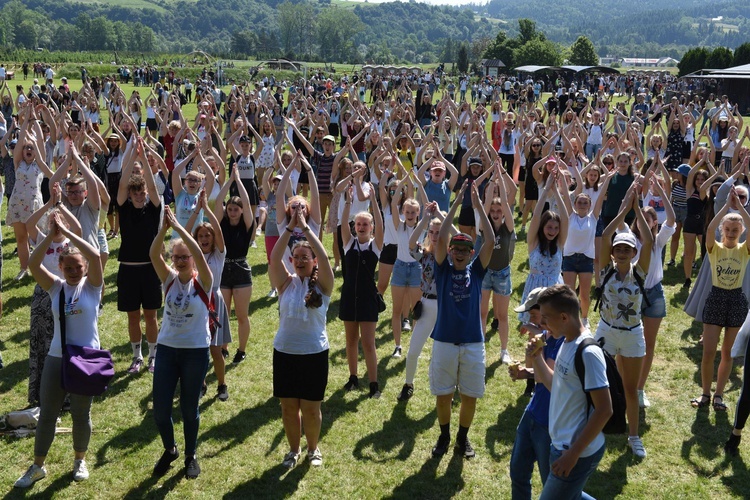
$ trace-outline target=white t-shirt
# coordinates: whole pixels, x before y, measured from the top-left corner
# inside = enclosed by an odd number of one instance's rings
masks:
[[[54,321],[54,334],[50,347],[49,356],[62,358],[59,310],[59,292],[64,288],[64,292],[66,324],[66,340],[67,344],[94,348],[99,350],[100,344],[98,330],[98,309],[102,286],[96,287],[89,284],[86,276],[75,286],[68,285],[63,279],[56,278],[52,286],[47,292],[50,296]]]
[[[211,338],[208,320],[208,309],[196,290],[192,279],[183,284],[178,278],[178,273],[170,268],[170,274],[163,284],[162,289],[165,295],[164,299],[164,310],[161,328],[157,338],[158,343],[174,348],[209,348]],[[201,286],[206,290],[210,289],[197,278]]]
[[[398,226],[394,228],[397,240],[397,260],[408,263],[415,262],[415,260],[411,255],[409,248],[409,241],[417,226],[411,227],[408,226],[402,221]],[[393,221],[391,218],[388,222],[393,226]]]
[[[568,227],[568,233],[564,247],[563,256],[571,256],[577,253],[583,254],[592,259],[595,259],[595,250],[594,243],[597,224],[597,220],[591,212],[584,217],[580,217],[577,213],[573,212],[570,216]]]
[[[563,343],[556,358],[551,391],[549,411],[549,432],[552,445],[558,450],[568,449],[578,437],[588,421],[587,408],[587,398],[575,368],[575,354],[578,346],[585,337],[591,338],[591,332],[587,330],[573,341]],[[600,348],[592,346],[583,351],[583,360],[585,367],[585,390],[590,391],[609,387],[604,356]],[[597,436],[583,451],[580,456],[587,457],[598,451],[605,442],[604,434],[600,432]]]
[[[275,350],[288,354],[299,355],[314,354],[330,349],[326,329],[326,316],[330,301],[330,296],[322,295],[323,304],[317,308],[306,308],[304,299],[308,291],[309,277],[302,280],[295,274],[288,285],[279,297],[279,328],[273,342]]]
[[[220,287],[220,283],[226,256],[226,248],[224,252],[220,252],[216,246],[212,252],[204,255],[209,268],[211,271],[213,278],[212,291],[218,291]]]
[[[669,243],[672,236],[676,231],[676,226],[670,226],[665,223],[661,227],[658,233],[652,249],[652,254],[648,270],[647,275],[644,281],[644,288],[648,289],[652,288],[662,281],[663,277],[663,262],[661,256],[662,249]],[[641,244],[637,239],[638,253],[640,253]]]

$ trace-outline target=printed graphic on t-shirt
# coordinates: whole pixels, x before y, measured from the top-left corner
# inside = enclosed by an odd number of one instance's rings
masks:
[[[462,272],[452,271],[451,276],[451,295],[456,303],[459,303],[470,298],[471,296],[471,274],[469,268]]]

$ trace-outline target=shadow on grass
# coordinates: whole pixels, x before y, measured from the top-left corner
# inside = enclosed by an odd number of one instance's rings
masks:
[[[601,466],[591,475],[584,489],[586,493],[596,498],[617,498],[622,492],[627,483],[628,476],[627,471],[628,466],[640,463],[640,459],[637,458],[632,454],[627,446],[627,438],[624,436],[608,436],[606,445],[607,449],[607,453],[619,453],[619,456],[612,462],[607,470],[602,470]]]
[[[136,487],[130,490],[123,498],[127,500],[134,500],[146,498],[152,499],[162,499],[171,493],[180,481],[184,479],[184,470],[181,466],[182,460],[178,459],[173,467],[169,470],[168,474],[173,474],[162,485],[155,489],[158,483],[161,478],[150,475]]]
[[[112,438],[99,447],[96,452],[98,466],[103,466],[111,461],[107,458],[108,451],[111,449],[119,451],[129,450],[126,454],[141,453],[143,449],[159,436],[158,431],[154,422],[152,413],[149,411],[143,411],[143,413],[133,420],[139,424],[128,428]],[[143,409],[148,407],[148,403],[152,397],[150,391],[140,402],[140,407]],[[175,412],[179,417],[179,411]]]
[[[392,495],[383,497],[388,499],[405,498],[451,498],[461,493],[466,485],[462,475],[464,459],[460,453],[452,453],[445,472],[442,476],[437,476],[437,472],[441,459],[432,457],[427,460],[418,472],[407,478],[393,490]]]
[[[516,435],[516,429],[530,398],[521,394],[516,400],[514,404],[508,404],[503,411],[499,413],[495,424],[487,427],[485,438],[485,445],[494,461],[505,459],[510,460],[510,455]],[[497,451],[497,443],[502,443],[506,445],[510,445],[507,456]],[[523,387],[522,383],[519,387]]]
[[[702,458],[711,461],[717,459],[723,452],[722,447],[731,427],[728,421],[728,416],[726,412],[715,412],[716,418],[716,424],[712,425],[709,417],[710,413],[710,406],[697,409],[695,418],[691,428],[691,436],[682,442],[681,455],[686,463],[692,466],[696,474],[705,477],[713,476],[713,471],[706,469],[693,459],[693,454],[696,454]]]
[[[241,444],[261,427],[271,420],[278,419],[280,415],[280,406],[277,398],[270,397],[264,402],[253,407],[244,409],[225,422],[215,425],[202,433],[199,437],[199,442],[211,440],[224,445],[214,453],[206,456],[206,458],[217,456]]]
[[[734,493],[738,497],[747,497],[748,493],[746,486],[745,486],[750,479],[750,471],[748,471],[747,465],[739,454],[737,457],[732,457],[726,456],[723,462],[717,468],[717,473],[720,473],[723,469],[730,468],[734,474],[730,475],[725,473],[721,474],[721,479],[724,486]]]
[[[393,460],[405,461],[412,455],[417,436],[434,426],[436,418],[436,410],[431,411],[419,420],[410,419],[406,413],[407,403],[398,403],[394,408],[390,418],[383,422],[382,429],[373,432],[358,441],[354,448],[353,455],[357,460],[384,463]]]
[[[7,363],[0,373],[0,393],[5,394],[9,393],[16,385],[29,381],[28,380],[29,369],[28,358],[20,360],[8,364]]]
[[[233,490],[222,497],[226,499],[241,498],[287,498],[293,495],[297,491],[299,484],[310,469],[309,461],[304,461],[298,466],[290,471],[289,469],[280,464],[267,470],[260,476],[239,485]]]

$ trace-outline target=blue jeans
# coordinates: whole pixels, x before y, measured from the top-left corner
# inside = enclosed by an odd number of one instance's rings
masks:
[[[178,379],[180,383],[180,408],[183,422],[185,445],[185,457],[195,456],[200,419],[199,410],[199,403],[202,386],[208,367],[208,348],[174,348],[159,344],[157,349],[153,382],[153,410],[155,422],[160,434],[165,450],[176,446],[172,416],[173,400]]]
[[[553,500],[578,499],[580,498],[588,500],[594,498],[584,493],[583,489],[589,477],[596,469],[604,453],[606,445],[602,445],[600,449],[593,454],[587,457],[580,458],[567,477],[560,477],[550,472],[539,500]],[[557,450],[554,446],[550,446],[549,462],[550,466],[561,457],[562,452]]]
[[[535,462],[538,464],[543,486],[549,474],[550,440],[548,429],[535,421],[527,410],[523,415],[518,425],[510,462],[510,475],[512,483],[512,499],[532,499],[531,481]]]

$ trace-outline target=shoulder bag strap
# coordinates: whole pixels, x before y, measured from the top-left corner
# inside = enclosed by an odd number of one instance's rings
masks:
[[[59,295],[58,305],[59,309],[59,318],[61,341],[61,348],[66,351],[66,327],[65,304],[64,283],[62,283]]]

